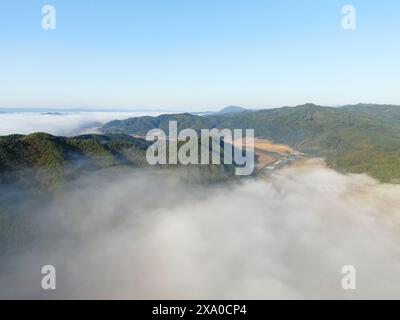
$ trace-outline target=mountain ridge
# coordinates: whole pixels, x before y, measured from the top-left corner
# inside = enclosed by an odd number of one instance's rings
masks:
[[[283,143],[313,156],[324,157],[330,166],[342,172],[349,173],[366,173],[384,182],[393,182],[398,183],[400,179],[400,107],[393,105],[366,105],[362,104],[340,107],[327,107],[308,103],[295,107],[286,107],[271,109],[257,110],[226,115],[216,115],[200,116],[187,113],[179,114],[162,115],[157,117],[139,117],[105,124],[102,129],[105,133],[146,134],[148,130],[158,128],[168,131],[168,121],[178,121],[178,131],[189,127],[197,131],[208,128],[229,129],[255,129],[255,136],[270,139],[277,143]]]
[[[44,133],[35,133],[28,135],[18,135],[0,136],[0,186],[16,184],[23,189],[31,189],[34,185],[39,190],[50,190],[62,187],[70,181],[83,175],[103,169],[118,167],[144,168],[163,169],[169,172],[182,172],[181,176],[199,177],[193,183],[213,183],[227,180],[233,177],[234,165],[221,165],[183,166],[167,165],[149,166],[146,157],[146,153],[151,143],[143,139],[121,134],[103,135],[90,134],[73,137],[59,137]]]

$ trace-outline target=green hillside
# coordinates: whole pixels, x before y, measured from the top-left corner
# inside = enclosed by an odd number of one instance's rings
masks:
[[[0,183],[11,183],[17,181],[20,185],[29,186],[35,183],[38,187],[46,189],[61,185],[65,182],[85,172],[118,165],[124,165],[139,166],[144,165],[147,142],[143,140],[120,135],[114,136],[102,136],[88,135],[71,138],[57,137],[43,133],[37,133],[26,136],[15,135],[0,137]]]
[[[20,187],[29,189],[33,187],[39,190],[48,190],[63,186],[67,182],[88,173],[101,169],[124,166],[150,168],[146,159],[146,152],[151,143],[144,140],[121,134],[103,135],[85,135],[71,138],[57,137],[43,133],[36,133],[27,136],[19,135],[13,135],[0,137],[0,184],[16,184]],[[233,176],[234,166],[224,165],[180,166],[170,165],[151,167],[152,168],[163,169],[180,174],[184,177],[192,177],[194,182],[204,182],[209,183],[223,181]]]

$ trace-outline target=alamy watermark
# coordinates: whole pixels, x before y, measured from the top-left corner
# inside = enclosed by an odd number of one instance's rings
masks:
[[[344,5],[342,9],[342,14],[344,15],[341,22],[342,28],[346,30],[355,30],[357,26],[357,21],[356,8],[352,5]]]
[[[41,25],[44,30],[55,30],[56,28],[56,10],[55,6],[51,5],[44,5],[42,8],[41,13],[42,11],[42,16]]]
[[[356,9],[354,5],[347,4],[343,6],[341,11],[343,16],[341,21],[341,25],[343,29],[348,30],[355,30],[357,27],[357,16]],[[41,25],[44,30],[56,30],[56,9],[54,5],[47,4],[42,7],[41,11],[42,15],[41,21]]]
[[[342,267],[341,273],[344,275],[341,282],[342,289],[347,290],[355,290],[357,289],[356,282],[356,268],[352,265],[346,265]]]
[[[41,271],[42,275],[45,275],[42,278],[41,285],[43,290],[56,290],[56,270],[54,266],[50,265],[47,265],[43,266]]]
[[[237,165],[235,173],[240,176],[247,176],[252,174],[254,170],[254,129],[245,129],[245,137],[243,137],[243,129],[237,129],[232,130],[228,129],[202,129],[197,131],[193,129],[187,128],[178,132],[178,125],[177,121],[170,121],[168,135],[161,129],[153,129],[148,132],[146,136],[146,141],[156,141],[147,149],[146,158],[150,165],[174,165],[178,164],[185,165],[197,165],[222,164],[221,157],[223,154],[223,164],[230,165],[234,164]],[[198,133],[200,131],[200,139]]]

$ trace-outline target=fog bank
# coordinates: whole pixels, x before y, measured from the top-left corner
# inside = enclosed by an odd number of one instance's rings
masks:
[[[0,269],[0,297],[40,298],[205,299],[247,299],[372,298],[400,298],[400,186],[380,184],[364,175],[345,176],[319,165],[283,169],[268,181],[249,180],[235,186],[215,187],[189,186],[176,179],[159,174],[138,172],[105,173],[78,181],[72,190],[58,196],[50,206],[35,209],[40,211],[41,235],[26,253],[7,260]],[[47,264],[55,265],[57,272],[57,291],[46,292],[40,289],[41,267]],[[343,265],[354,265],[357,271],[357,291],[345,291],[341,287]]]
[[[30,134],[36,132],[45,132],[54,135],[69,136],[84,133],[97,133],[96,128],[112,120],[123,120],[132,117],[137,117],[145,115],[156,116],[162,113],[158,112],[55,112],[51,113],[26,112],[16,113],[0,113],[0,135],[19,134]]]

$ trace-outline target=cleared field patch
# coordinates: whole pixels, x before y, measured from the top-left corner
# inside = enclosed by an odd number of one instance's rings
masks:
[[[286,153],[295,153],[296,151],[287,145],[281,144],[277,144],[269,140],[260,138],[254,138],[254,146],[255,150],[263,151],[271,153],[283,154]],[[238,139],[233,141],[231,140],[226,139],[227,142],[232,143],[237,147],[241,147],[246,145],[246,139]]]
[[[254,146],[256,150],[260,150],[268,152],[283,154],[286,153],[290,153],[290,154],[295,152],[295,150],[290,147],[286,145],[280,144],[276,144],[271,141],[266,139],[256,138],[254,140]]]

